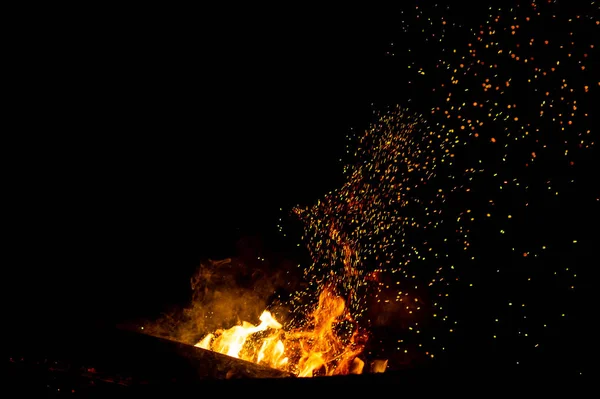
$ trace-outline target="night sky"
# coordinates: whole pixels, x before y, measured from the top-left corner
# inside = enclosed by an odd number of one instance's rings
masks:
[[[184,304],[189,297],[189,280],[201,261],[254,253],[279,258],[296,255],[278,233],[278,218],[294,224],[291,209],[308,207],[343,184],[350,135],[359,136],[377,120],[376,113],[394,112],[396,105],[423,116],[443,136],[467,143],[449,147],[456,155],[456,181],[435,180],[448,196],[441,215],[447,230],[411,241],[410,247],[427,248],[422,242],[442,243],[446,233],[466,229],[478,263],[448,276],[462,281],[447,288],[457,299],[449,304],[450,316],[465,325],[452,354],[474,356],[482,347],[509,364],[519,357],[572,363],[573,369],[584,370],[594,314],[591,302],[591,268],[599,263],[593,247],[598,239],[597,147],[592,100],[599,90],[598,68],[598,2],[585,1],[579,6],[539,2],[539,17],[527,2],[513,2],[521,8],[498,7],[455,5],[409,1],[399,6],[374,10],[282,10],[274,15],[270,9],[190,11],[180,10],[129,10],[121,17],[101,18],[93,13],[74,22],[51,24],[48,30],[29,37],[31,62],[24,62],[23,104],[27,104],[13,152],[18,159],[11,167],[17,180],[14,232],[17,278],[19,324],[31,331],[95,324],[109,325],[126,320],[154,316],[170,306]],[[520,336],[522,316],[504,305],[511,300],[533,303],[526,326],[536,321],[556,327],[535,337],[547,348],[538,356]],[[451,257],[442,267],[464,263],[463,244],[436,247]],[[479,217],[492,212],[491,221],[465,228],[467,212]],[[480,158],[485,160],[481,175],[462,174]],[[539,118],[540,103],[545,100],[556,108],[545,109],[549,119]],[[504,49],[503,56],[486,51],[488,41]],[[536,80],[533,70],[538,65],[552,77]],[[492,322],[498,314],[510,321],[497,330]],[[491,95],[480,87],[486,76],[491,78]],[[508,337],[498,346],[488,338],[495,334]],[[523,281],[532,276],[540,282],[530,290]],[[532,188],[525,194],[513,185],[520,181]],[[456,185],[473,189],[473,197],[455,189]],[[542,259],[531,265],[520,258],[538,256]],[[494,120],[480,128],[472,120]],[[560,201],[546,195],[560,190]],[[458,133],[467,124],[468,139]],[[475,282],[473,292],[460,285]],[[472,111],[477,101],[487,108]],[[576,105],[577,115],[565,117]],[[493,91],[501,84],[504,96]],[[446,117],[447,126],[434,125]],[[492,274],[503,267],[501,278]]]

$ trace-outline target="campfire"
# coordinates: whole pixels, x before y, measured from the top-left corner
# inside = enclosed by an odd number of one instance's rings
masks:
[[[305,289],[300,297],[297,293],[302,281],[296,280],[293,272],[295,264],[280,263],[271,265],[261,260],[253,263],[251,257],[204,261],[190,279],[192,291],[190,301],[187,306],[166,313],[153,321],[144,320],[142,328],[136,327],[137,331],[160,338],[178,342],[200,350],[216,353],[244,363],[270,369],[284,375],[295,377],[322,377],[385,372],[388,362],[370,357],[367,350],[371,334],[360,319],[356,318],[349,304],[348,293],[331,281],[324,281],[312,291]]]
[[[364,362],[360,357],[364,349],[366,336],[354,322],[347,311],[343,298],[336,295],[329,287],[320,292],[318,304],[304,326],[286,331],[280,322],[266,309],[260,316],[260,323],[256,325],[246,321],[227,329],[220,329],[203,337],[195,346],[288,372],[299,377],[325,376],[363,373]],[[344,326],[351,326],[349,332],[345,337],[342,331]]]

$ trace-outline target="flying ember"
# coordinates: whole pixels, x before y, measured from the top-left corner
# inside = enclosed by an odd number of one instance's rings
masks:
[[[391,42],[385,58],[403,71],[387,85],[399,101],[373,108],[373,120],[366,129],[350,130],[341,184],[309,204],[297,204],[287,214],[301,225],[301,240],[307,253],[296,269],[303,281],[295,287],[284,285],[288,296],[280,299],[280,305],[291,311],[292,321],[280,318],[271,300],[279,284],[248,283],[243,290],[211,284],[227,275],[226,263],[208,265],[199,276],[185,338],[177,331],[168,334],[199,347],[285,371],[301,377],[361,373],[367,358],[382,357],[396,366],[424,362],[462,361],[468,356],[479,361],[484,350],[518,364],[524,356],[543,360],[557,345],[548,331],[561,331],[571,312],[576,314],[575,298],[584,261],[574,262],[582,253],[581,224],[591,219],[585,212],[600,201],[595,191],[597,175],[590,172],[596,140],[592,95],[600,86],[589,66],[597,57],[597,3],[591,1],[586,9],[570,9],[568,2],[515,2],[515,7],[487,7],[478,13],[447,12],[453,7],[415,6],[398,23],[398,39]],[[377,327],[382,348],[376,357],[370,347]],[[260,307],[244,314],[249,303]]]

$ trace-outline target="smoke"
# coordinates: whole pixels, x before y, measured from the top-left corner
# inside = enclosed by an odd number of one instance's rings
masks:
[[[220,328],[228,328],[243,321],[257,324],[260,314],[267,308],[280,320],[287,320],[290,311],[286,305],[285,296],[281,294],[293,285],[294,280],[285,268],[271,268],[267,262],[259,262],[250,265],[240,258],[228,258],[220,260],[209,260],[202,262],[190,280],[191,297],[188,305],[164,314],[156,320],[144,323],[143,331],[147,334],[189,344],[195,344],[205,335]]]

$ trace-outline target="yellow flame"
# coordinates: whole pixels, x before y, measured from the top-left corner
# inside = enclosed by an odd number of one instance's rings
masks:
[[[343,339],[336,333],[335,328],[341,320],[350,320],[346,312],[344,300],[325,288],[320,294],[318,304],[305,328],[286,331],[267,309],[260,316],[260,324],[254,325],[245,321],[228,329],[220,329],[203,337],[195,346],[292,373],[300,377],[311,377],[315,375],[328,375],[358,373],[362,372],[362,362],[358,357],[365,347],[361,342],[357,342],[359,337],[358,328],[354,325],[354,330],[349,338]]]

